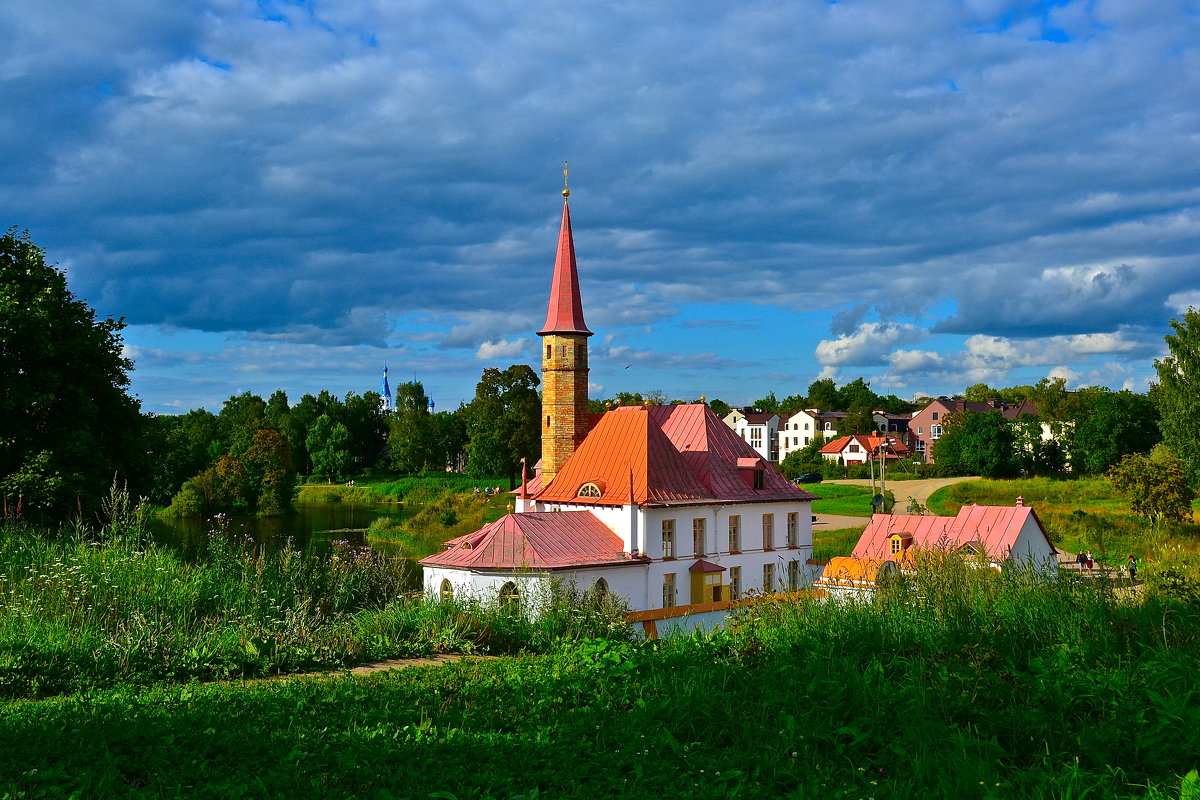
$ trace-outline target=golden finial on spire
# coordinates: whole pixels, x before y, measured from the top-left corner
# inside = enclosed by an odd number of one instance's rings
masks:
[[[570,192],[568,186],[568,162],[564,160],[564,167],[563,171],[564,181],[564,188],[562,194],[564,198],[569,198]]]

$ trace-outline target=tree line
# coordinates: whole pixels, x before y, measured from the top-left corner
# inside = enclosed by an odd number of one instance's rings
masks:
[[[304,394],[294,405],[281,389],[266,398],[247,392],[230,397],[216,414],[200,408],[178,416],[145,414],[128,391],[131,363],[123,350],[124,319],[102,318],[69,291],[64,272],[45,262],[44,253],[24,234],[11,229],[0,238],[0,502],[6,515],[34,512],[57,518],[94,511],[114,480],[126,483],[131,493],[188,514],[228,510],[270,514],[286,512],[298,479],[337,481],[374,472],[409,474],[429,470],[459,469],[480,477],[506,476],[514,486],[523,460],[531,466],[540,455],[540,378],[527,364],[483,371],[473,399],[457,409],[433,413],[420,381],[396,386],[395,411],[385,414],[376,393]],[[1155,362],[1158,377],[1147,395],[1095,387],[1068,393],[1061,378],[1029,386],[997,389],[980,384],[966,388],[965,399],[1033,399],[1039,411],[1037,420],[1007,421],[994,414],[969,414],[948,421],[934,455],[943,468],[996,475],[1074,472],[1097,475],[1162,443],[1191,487],[1200,482],[1200,312],[1191,309],[1171,323],[1167,356]],[[899,413],[917,409],[916,403],[875,393],[863,378],[839,386],[829,378],[811,382],[806,393],[777,399],[773,391],[754,405],[771,413],[809,408],[849,411],[841,427],[850,432],[872,431],[871,410]],[[653,391],[590,401],[595,414],[619,404],[683,402]],[[718,416],[729,412],[729,405],[716,398],[707,403]],[[1057,433],[1041,437],[1042,423]],[[820,459],[807,449],[803,458]]]

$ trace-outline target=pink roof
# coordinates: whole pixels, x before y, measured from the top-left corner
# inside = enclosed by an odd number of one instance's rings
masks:
[[[578,567],[626,564],[635,560],[631,555],[623,551],[623,541],[589,511],[566,512],[531,512],[507,515],[475,532],[447,541],[446,550],[420,560],[421,565],[477,569],[524,569],[549,570]]]
[[[569,333],[592,335],[584,320],[568,204],[564,201],[562,221],[546,321],[538,334]]]
[[[603,505],[626,505],[632,500],[639,505],[692,504],[727,502],[809,500],[815,497],[792,484],[772,465],[763,463],[757,453],[703,404],[663,406],[629,406],[607,412],[551,482],[536,497],[540,501]],[[763,464],[763,488],[755,490],[742,473],[752,464]],[[578,497],[580,488],[590,482],[600,490],[600,497]]]
[[[946,548],[954,550],[970,543],[978,543],[991,558],[1005,558],[1011,552],[1024,525],[1032,517],[1044,537],[1045,532],[1032,508],[1024,505],[1008,506],[963,506],[955,517],[927,515],[873,515],[852,553],[853,558],[882,560],[895,558],[890,549],[890,537],[896,534],[912,535],[912,547],[927,549]]]

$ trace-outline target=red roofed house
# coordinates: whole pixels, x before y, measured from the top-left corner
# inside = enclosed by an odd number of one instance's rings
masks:
[[[896,436],[879,436],[855,434],[837,438],[824,445],[819,452],[826,460],[850,464],[865,464],[872,455],[877,459],[881,452],[887,460],[896,460],[909,458],[910,451]]]
[[[973,558],[986,558],[993,567],[1001,569],[1015,565],[1047,574],[1057,573],[1056,550],[1049,540],[1035,512],[1019,498],[1015,506],[963,506],[955,517],[926,515],[873,515],[852,553],[852,558],[877,561],[892,560],[904,570],[915,569],[915,553],[922,549],[958,552]]]
[[[543,448],[538,473],[524,484],[514,512],[468,535],[447,542],[445,550],[422,560],[426,594],[506,599],[538,592],[548,576],[574,582],[580,588],[601,588],[624,597],[635,612],[735,599],[752,592],[774,592],[807,583],[812,544],[811,495],[795,486],[703,404],[621,407],[592,421],[587,414],[587,337],[592,335],[584,323],[568,207],[565,203],[547,320],[539,334],[543,339]]]
[[[914,413],[908,423],[908,431],[915,446],[916,455],[924,459],[928,463],[934,463],[933,446],[943,433],[946,417],[953,413],[988,413],[992,411],[999,411],[1005,419],[1015,420],[1027,415],[1037,416],[1036,406],[1030,400],[1024,400],[1019,403],[1005,403],[994,400],[978,401],[968,401],[943,398],[937,398],[930,401],[926,407]]]

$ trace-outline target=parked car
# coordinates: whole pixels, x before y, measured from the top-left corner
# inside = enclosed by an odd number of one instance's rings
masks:
[[[806,473],[799,476],[795,481],[797,484],[814,483],[821,483],[824,477],[819,473]]]

